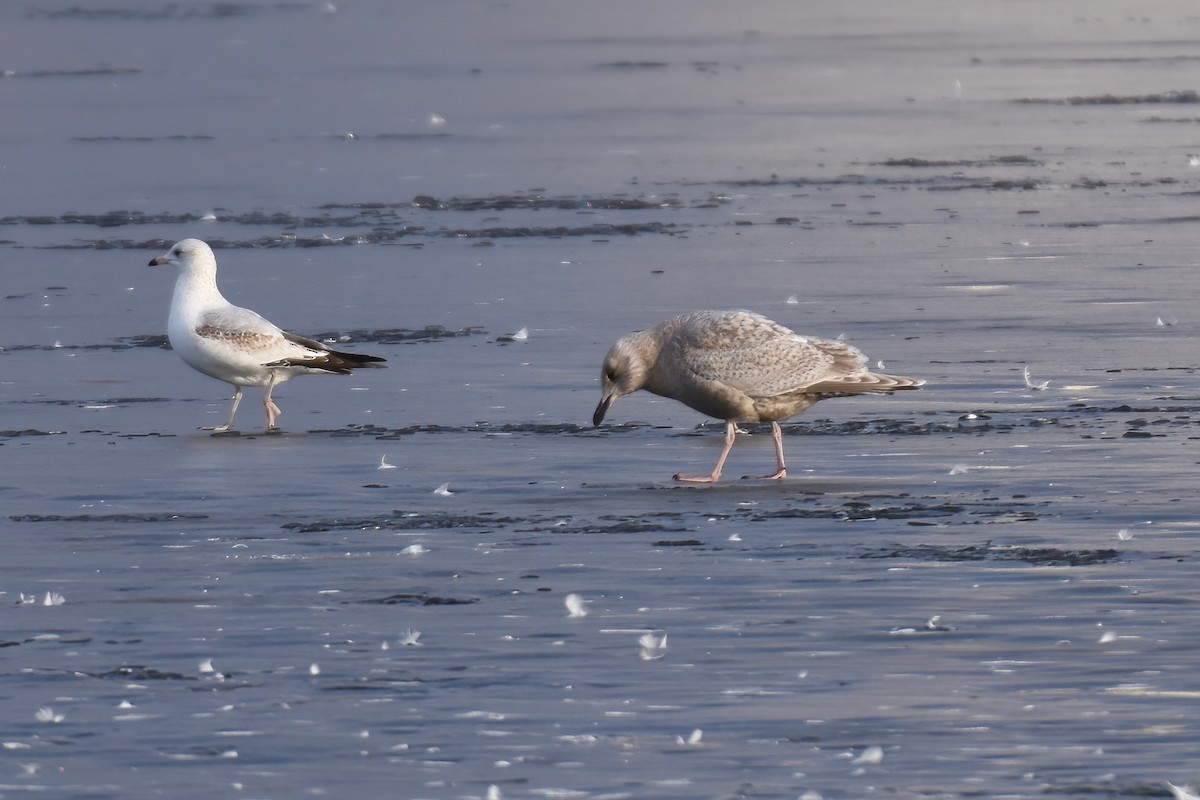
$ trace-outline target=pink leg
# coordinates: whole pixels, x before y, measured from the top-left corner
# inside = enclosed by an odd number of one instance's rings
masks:
[[[737,429],[734,421],[726,421],[726,428],[724,449],[721,453],[711,474],[707,476],[685,476],[677,473],[673,479],[683,482],[714,483],[720,478],[725,461],[731,450],[735,440]]]
[[[225,432],[231,429],[235,415],[241,401],[243,393],[242,387],[239,385],[235,387],[235,393],[229,416],[226,422],[222,425],[210,429],[215,432]]]
[[[273,402],[272,395],[274,387],[276,384],[276,373],[272,370],[271,377],[266,388],[266,393],[264,399],[264,406],[267,417],[267,430],[273,430],[276,428],[275,421],[281,415],[281,411],[277,405]]]
[[[787,471],[783,453],[782,432],[778,422],[772,421],[772,434],[775,447],[777,462],[777,471],[771,475],[763,476],[759,479],[774,480],[784,479],[787,475]]]

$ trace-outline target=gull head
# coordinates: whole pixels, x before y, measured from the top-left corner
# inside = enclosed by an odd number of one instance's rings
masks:
[[[166,253],[151,260],[148,266],[158,266],[168,264],[172,264],[180,268],[181,272],[190,273],[210,272],[215,274],[216,266],[215,256],[208,244],[201,240],[190,238],[181,240],[172,246]]]
[[[613,402],[620,397],[645,387],[654,360],[653,355],[654,351],[653,342],[647,337],[646,332],[638,332],[624,337],[616,342],[608,352],[602,365],[601,378],[602,398],[593,415],[593,424],[599,426]]]

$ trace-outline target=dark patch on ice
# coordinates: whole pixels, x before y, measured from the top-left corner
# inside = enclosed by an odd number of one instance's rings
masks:
[[[821,506],[802,508],[791,508],[772,511],[757,511],[749,513],[751,521],[762,521],[770,519],[792,518],[811,519],[829,519],[851,521],[861,521],[878,519],[904,520],[919,517],[947,517],[961,514],[966,510],[963,505],[940,502],[927,503],[917,500],[890,505],[874,505],[869,502],[857,500],[845,502],[838,506]]]
[[[796,422],[780,426],[784,436],[854,436],[859,435],[918,436],[953,433],[977,433],[992,432],[1005,433],[1028,427],[1036,428],[1051,425],[1062,425],[1057,418],[1030,417],[1026,414],[1007,419],[1001,418],[1001,412],[993,412],[992,416],[978,417],[965,426],[960,419],[961,415],[950,412],[946,418],[934,421],[922,422],[906,419],[878,418],[837,422],[824,418]],[[757,433],[767,433],[771,430],[768,424],[742,425],[741,428]],[[723,427],[709,422],[698,428],[706,432],[717,433],[723,431]]]
[[[979,180],[961,180],[951,183],[927,186],[928,191],[959,191],[973,189],[991,191],[1034,190],[1042,185],[1041,181],[1031,179],[1025,180],[1000,180],[983,179]]]
[[[228,758],[232,752],[235,752],[232,747],[225,747],[214,745],[170,746],[159,745],[156,750],[161,754],[170,759],[185,759],[191,761],[199,761],[203,759],[217,759]]]
[[[327,203],[317,209],[323,213],[306,215],[280,211],[256,211],[240,212],[218,207],[206,213],[147,212],[119,209],[96,213],[65,213],[58,215],[13,215],[0,218],[0,225],[83,225],[107,228],[131,226],[195,224],[211,213],[221,223],[286,229],[370,227],[374,235],[386,235],[394,238],[402,234],[455,235],[461,232],[442,229],[428,231],[420,225],[410,225],[412,216],[422,211],[458,211],[462,212],[523,210],[628,211],[655,211],[679,209],[685,204],[676,196],[635,197],[627,196],[548,196],[540,194],[475,197],[455,197],[440,199],[427,195],[418,195],[412,201],[392,203],[369,202]],[[355,243],[375,240],[356,237],[337,238],[324,236],[310,240],[282,239],[287,245]],[[269,246],[274,238],[252,242],[226,243],[211,239],[214,249],[226,247]],[[716,195],[707,194],[694,202],[695,207],[712,208],[730,200]],[[112,247],[144,246],[137,243],[113,242]],[[152,240],[156,247],[165,247],[170,241]],[[622,227],[603,225],[594,228]]]
[[[607,223],[578,227],[560,226],[440,230],[434,235],[452,238],[507,238],[522,237],[545,238],[566,238],[586,236],[608,236],[613,235],[632,236],[646,234],[656,234],[673,235],[686,232],[690,226],[680,224],[655,222],[621,224]]]
[[[169,342],[165,335],[136,335],[138,336],[120,337],[110,342],[83,344],[42,343],[34,344],[15,344],[7,346],[3,350],[13,352],[34,350],[47,351],[55,350],[76,351],[122,350],[143,347],[170,349]]]
[[[430,514],[414,514],[396,510],[386,515],[347,519],[325,519],[306,522],[287,522],[280,527],[302,533],[313,533],[343,530],[436,530],[466,528],[489,529],[526,521],[518,518],[495,516],[489,513],[474,515],[458,515],[446,513]]]
[[[229,249],[315,248],[334,246],[354,246],[368,244],[394,244],[405,238],[413,237],[465,239],[607,237],[612,236],[633,236],[649,234],[674,235],[685,233],[692,228],[687,224],[654,222],[640,223],[600,223],[588,226],[502,227],[427,230],[419,226],[406,226],[395,228],[375,228],[366,233],[335,237],[324,235],[317,237],[303,237],[293,234],[284,234],[230,242],[214,239],[207,240],[214,250]],[[162,250],[173,244],[173,240],[161,239],[140,240],[120,239],[77,239],[69,243],[42,245],[39,249],[58,250]],[[0,224],[16,224],[9,218],[3,218]],[[30,222],[29,224],[58,224],[54,222]],[[317,227],[331,226],[336,223],[328,223]],[[222,218],[223,222],[237,221]]]
[[[1041,510],[1049,506],[1049,502],[1028,502],[1016,497],[1002,501],[988,492],[974,499],[963,496],[953,501],[937,496],[911,496],[907,492],[891,495],[863,494],[848,500],[843,496],[816,494],[794,498],[795,505],[774,509],[740,508],[731,516],[752,523],[784,519],[808,519],[859,522],[877,520],[905,520],[909,526],[957,526],[1036,521]],[[707,517],[722,517],[719,513]]]
[[[645,522],[641,516],[608,524],[561,525],[555,522],[554,527],[546,530],[557,535],[566,534],[605,534],[684,531],[686,526],[668,527],[662,524]]]
[[[661,538],[654,541],[656,547],[703,547],[705,542],[694,538],[694,533],[713,518],[751,523],[795,519],[825,520],[851,523],[881,520],[903,521],[911,526],[973,526],[1037,521],[1049,502],[1031,502],[1015,497],[1002,500],[987,491],[976,498],[950,501],[943,497],[914,497],[904,493],[893,495],[863,495],[847,500],[844,495],[799,495],[788,507],[769,509],[741,507],[731,512],[708,512],[684,513],[671,511],[603,516],[596,519],[580,519],[559,515],[500,516],[495,514],[411,513],[400,511],[371,516],[290,521],[281,526],[304,534],[342,531],[466,529],[490,533],[500,530],[561,536],[683,533],[681,538]],[[957,553],[955,560],[1014,557],[1015,552],[1048,561],[1062,556],[1060,551],[991,547],[989,541],[984,550],[968,548],[918,549],[913,552],[926,558],[951,559],[946,553]],[[904,557],[908,554],[893,548],[881,548],[879,554],[861,557]]]
[[[981,160],[930,160],[912,157],[889,159],[877,162],[869,162],[873,166],[922,168],[931,167],[975,167],[998,166],[1042,166],[1043,162],[1024,155],[1010,155],[1006,156],[997,156]]]
[[[668,62],[652,61],[633,61],[624,60],[620,61],[597,64],[597,68],[602,69],[625,70],[650,70],[663,69],[669,66]]]
[[[35,429],[23,429],[21,430],[0,430],[0,438],[15,438],[39,436],[62,435],[65,431],[46,431]]]
[[[101,678],[115,678],[123,680],[139,681],[162,680],[174,680],[193,681],[199,678],[177,672],[165,671],[142,665],[125,665],[107,671],[95,673],[89,673],[92,677]]]
[[[1152,188],[1178,183],[1178,179],[1170,177],[1155,178],[1133,177],[1121,180],[1092,178],[1085,176],[1065,183],[1057,173],[1026,177],[1019,179],[997,178],[987,175],[972,175],[962,171],[946,173],[918,174],[913,177],[885,177],[881,174],[844,174],[833,177],[786,177],[775,175],[765,178],[745,178],[722,180],[720,184],[744,189],[755,188],[790,187],[801,191],[797,196],[809,196],[807,190],[814,192],[859,187],[866,189],[903,191],[920,190],[933,192],[982,191],[1030,191],[1048,187],[1088,190],[1109,187],[1127,187]],[[795,224],[799,218],[783,215],[775,220],[780,224]],[[1146,220],[1124,220],[1124,224],[1143,224]],[[944,169],[966,170],[966,167],[948,166]],[[935,210],[953,214],[953,209],[941,208]],[[923,166],[918,159],[911,166]],[[739,225],[742,221],[735,220],[728,224]],[[930,167],[939,162],[929,161]],[[909,166],[902,161],[900,166]]]
[[[1193,104],[1200,103],[1200,93],[1194,90],[1171,90],[1166,92],[1137,95],[1119,95],[1107,94],[1087,96],[1075,96],[1063,98],[1021,98],[1011,101],[1016,103],[1031,104],[1078,105],[1114,105],[1137,104]]]
[[[42,515],[38,514],[10,515],[11,520],[21,522],[87,522],[116,523],[140,523],[171,522],[181,520],[188,520],[209,519],[207,514],[170,513],[166,514],[90,514],[68,515]]]
[[[574,197],[535,194],[523,195],[519,194],[469,198],[454,197],[446,199],[440,199],[427,195],[417,195],[409,205],[415,208],[444,211],[517,210],[540,210],[545,209],[568,210],[655,210],[682,207],[682,202],[676,197],[670,197],[650,199],[624,196]],[[349,205],[325,204],[320,209],[352,208],[362,210],[374,210],[404,207],[399,205],[371,204],[357,204]]]
[[[1161,782],[1124,784],[1102,779],[1095,783],[1066,783],[1041,787],[1041,793],[1047,795],[1064,795],[1086,797],[1129,798],[1170,798],[1179,796],[1164,787]]]
[[[322,519],[287,522],[281,527],[303,533],[319,533],[336,531],[473,529],[491,531],[504,527],[525,526],[522,530],[551,533],[557,536],[568,535],[620,534],[684,532],[688,530],[682,515],[675,512],[660,512],[627,516],[603,516],[597,521],[566,522],[562,516],[535,516],[521,517],[499,516],[488,513],[469,515],[446,513],[432,513],[416,514],[397,510],[388,514],[344,519]]]
[[[452,134],[445,131],[435,131],[392,133],[388,132],[373,134],[362,134],[351,130],[345,133],[332,135],[327,138],[344,141],[400,141],[404,142],[451,138]]]
[[[486,330],[478,326],[469,326],[457,329],[450,329],[440,325],[432,324],[419,329],[409,329],[401,328],[370,330],[359,329],[343,332],[322,332],[309,337],[328,344],[341,344],[361,342],[384,344],[423,342],[485,334]]]
[[[1111,562],[1120,557],[1120,552],[1114,549],[1078,550],[1067,550],[1049,547],[994,546],[990,541],[981,544],[958,547],[924,544],[913,546],[896,545],[888,547],[868,548],[858,556],[864,559],[885,559],[894,558],[936,562],[981,561],[1018,561],[1043,566],[1077,566]]]
[[[240,3],[223,0],[219,2],[189,4],[179,3],[164,3],[155,8],[133,8],[116,6],[102,7],[88,7],[76,5],[63,8],[42,9],[32,8],[25,13],[31,18],[67,19],[72,20],[127,22],[132,21],[155,21],[189,19],[223,19],[250,16],[273,12],[295,12],[311,10],[310,4],[299,2],[279,2],[262,4]]]
[[[175,135],[153,136],[83,136],[73,137],[72,141],[93,143],[100,142],[121,142],[144,143],[164,141],[215,141],[215,136],[198,134],[194,135],[176,134]]]
[[[142,74],[142,70],[134,68],[97,67],[93,68],[70,70],[39,70],[23,71],[7,69],[0,71],[0,78],[49,78],[64,77],[68,78],[77,77],[106,77],[136,75]]]
[[[480,598],[458,598],[437,596],[424,593],[397,593],[388,596],[357,601],[364,604],[399,605],[419,605],[423,606],[446,605],[465,605],[478,603]]]

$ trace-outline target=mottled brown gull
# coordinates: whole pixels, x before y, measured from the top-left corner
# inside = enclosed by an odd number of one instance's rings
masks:
[[[354,368],[381,367],[385,358],[333,350],[318,342],[282,330],[255,312],[229,303],[216,286],[216,259],[209,245],[198,239],[184,239],[175,244],[167,253],[150,261],[150,266],[173,264],[180,269],[174,292],[168,322],[168,337],[173,348],[187,364],[200,372],[233,385],[236,390],[227,422],[211,430],[222,432],[231,429],[245,386],[266,386],[264,405],[269,430],[274,428],[280,410],[272,398],[274,387],[300,374],[349,374]]]
[[[747,311],[700,311],[673,317],[650,330],[631,333],[616,342],[605,357],[601,373],[602,397],[592,419],[599,426],[615,399],[641,389],[679,401],[701,413],[726,421],[725,445],[710,476],[674,476],[676,480],[692,482],[717,482],[735,439],[738,422],[771,422],[778,470],[764,479],[782,479],[787,475],[779,420],[786,420],[823,399],[867,393],[888,393],[901,389],[914,389],[924,384],[923,380],[868,372],[865,354],[844,342],[799,335],[761,315]]]

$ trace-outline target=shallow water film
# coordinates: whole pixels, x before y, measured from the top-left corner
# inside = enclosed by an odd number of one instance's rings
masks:
[[[1200,781],[1196,473],[1200,419],[1196,247],[1200,202],[1200,15],[1190,2],[683,2],[200,2],[25,0],[0,5],[0,532],[0,798],[919,798],[1167,798]],[[783,481],[739,480],[774,464],[769,426],[745,426],[717,486],[680,486],[670,476],[709,470],[722,446],[722,424],[645,391],[623,399],[593,428],[601,358],[617,337],[700,308],[752,308],[802,333],[851,341],[881,370],[927,380],[921,391],[825,401],[782,426],[791,474]],[[176,269],[145,265],[185,236],[212,244],[225,297],[303,335],[388,359],[387,369],[293,380],[277,390],[281,431],[265,433],[260,389],[247,389],[234,436],[204,432],[227,416],[231,388],[183,365],[164,335]]]

